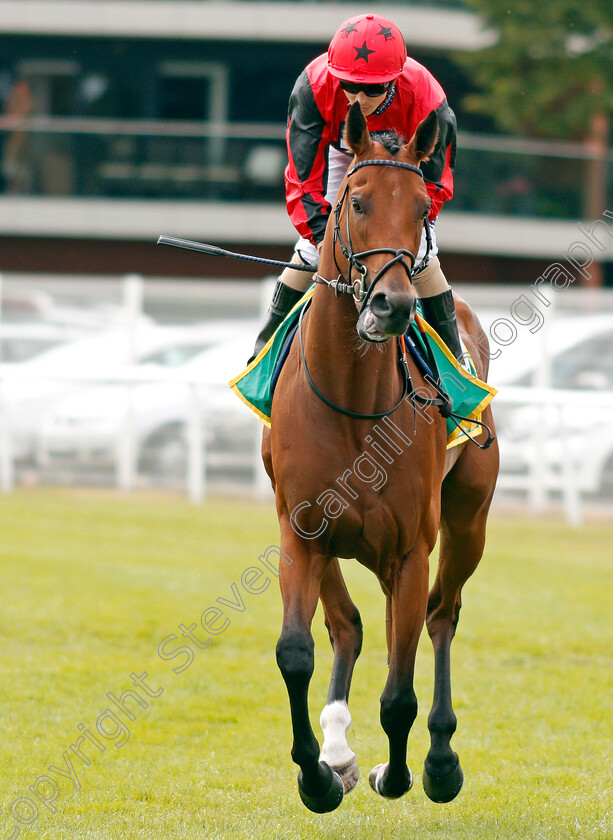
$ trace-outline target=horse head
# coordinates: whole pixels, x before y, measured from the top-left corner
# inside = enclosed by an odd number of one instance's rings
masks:
[[[349,110],[345,132],[345,141],[356,157],[347,175],[336,206],[335,238],[347,263],[346,276],[360,291],[355,300],[361,303],[357,329],[361,339],[371,343],[385,342],[390,336],[404,334],[414,317],[416,308],[416,294],[411,281],[423,230],[430,207],[430,201],[419,166],[433,151],[438,137],[438,120],[434,111],[421,122],[411,140],[407,144],[392,131],[376,140],[372,138],[357,101]]]

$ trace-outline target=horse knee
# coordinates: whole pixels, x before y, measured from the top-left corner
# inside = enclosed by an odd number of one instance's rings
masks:
[[[335,624],[326,619],[326,624],[333,649],[337,651],[338,649],[351,650],[356,658],[360,654],[363,640],[363,627],[361,617],[359,612],[356,608],[350,615],[343,617],[343,621]]]
[[[462,604],[460,592],[451,597],[443,598],[439,592],[432,592],[429,597],[426,618],[426,626],[430,637],[434,642],[438,637],[442,640],[448,639],[449,643],[453,637],[458,623]]]
[[[314,669],[314,643],[311,634],[295,630],[288,630],[283,632],[277,644],[276,651],[277,663],[287,684],[305,681],[309,681]]]
[[[409,732],[417,716],[418,706],[417,697],[412,689],[394,693],[388,696],[384,694],[381,700],[380,722],[388,737],[396,735],[403,735]]]
[[[357,608],[350,618],[350,628],[349,632],[354,648],[356,656],[361,652],[363,637],[363,627],[361,617]]]

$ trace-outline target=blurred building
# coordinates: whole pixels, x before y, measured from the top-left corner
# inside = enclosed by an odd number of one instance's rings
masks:
[[[114,274],[135,271],[148,276],[263,276],[262,268],[155,246],[162,232],[285,260],[296,235],[286,215],[283,196],[284,126],[288,97],[295,79],[308,61],[323,50],[342,19],[370,7],[395,20],[406,35],[410,54],[430,68],[446,89],[460,127],[455,199],[440,217],[439,239],[448,275],[455,281],[531,283],[579,238],[578,220],[586,222],[583,199],[586,159],[578,146],[500,136],[488,122],[463,112],[462,99],[471,86],[452,58],[455,51],[476,49],[494,38],[460,2],[414,3],[282,2],[249,0],[0,0],[0,91],[1,115],[0,270]],[[594,254],[605,263],[604,280],[613,286],[613,237],[607,230]]]

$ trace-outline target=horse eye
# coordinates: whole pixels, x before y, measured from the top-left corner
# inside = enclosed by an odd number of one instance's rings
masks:
[[[362,206],[357,198],[353,197],[351,199],[351,203],[353,208],[356,213],[360,214],[364,213]]]
[[[424,220],[428,217],[431,207],[431,202],[428,202],[422,214],[422,219],[424,219]]]

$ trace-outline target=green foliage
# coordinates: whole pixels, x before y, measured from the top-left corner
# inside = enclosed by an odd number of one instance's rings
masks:
[[[468,4],[484,19],[487,27],[499,35],[495,44],[480,51],[456,56],[459,63],[466,68],[480,90],[466,98],[467,109],[492,116],[502,129],[517,133],[564,138],[584,138],[591,135],[593,117],[600,115],[610,119],[613,114],[613,17],[610,0],[586,0],[580,3],[575,0],[515,0],[467,0]]]
[[[385,801],[373,793],[366,780],[371,767],[386,758],[387,743],[379,722],[379,697],[387,676],[384,598],[373,575],[353,561],[342,561],[348,587],[363,616],[365,639],[352,687],[350,742],[361,764],[362,780],[334,814],[310,814],[300,803],[290,754],[291,728],[286,691],[274,657],[281,624],[281,600],[276,579],[262,594],[244,594],[245,611],[227,610],[232,624],[180,674],[156,655],[160,640],[194,621],[221,596],[233,602],[231,586],[279,536],[274,507],[218,500],[196,508],[177,496],[126,496],[100,492],[28,490],[5,496],[0,507],[0,573],[4,582],[0,627],[0,838],[16,837],[10,807],[20,797],[34,798],[31,787],[46,791],[41,776],[64,766],[62,755],[79,736],[79,722],[96,734],[96,718],[113,703],[105,695],[133,688],[129,674],[148,672],[150,688],[165,690],[144,709],[132,702],[136,720],[125,720],[131,738],[117,749],[108,741],[104,753],[89,745],[90,766],[73,758],[81,787],[61,776],[54,812],[42,806],[34,824],[21,826],[20,840],[137,840],[144,837],[159,840],[408,840],[607,840],[613,836],[611,710],[613,667],[610,639],[613,581],[611,524],[574,529],[552,520],[493,515],[484,559],[464,590],[462,613],[453,651],[453,688],[458,727],[453,743],[462,759],[467,781],[458,799],[445,807],[428,801],[421,787],[420,771],[428,746],[427,718],[432,691],[432,648],[425,632],[421,638],[415,678],[420,710],[410,738],[408,759],[417,779],[413,790],[399,801]],[[319,607],[315,619],[316,668],[310,691],[314,731],[330,677],[331,651]],[[26,802],[16,812],[27,818]]]

